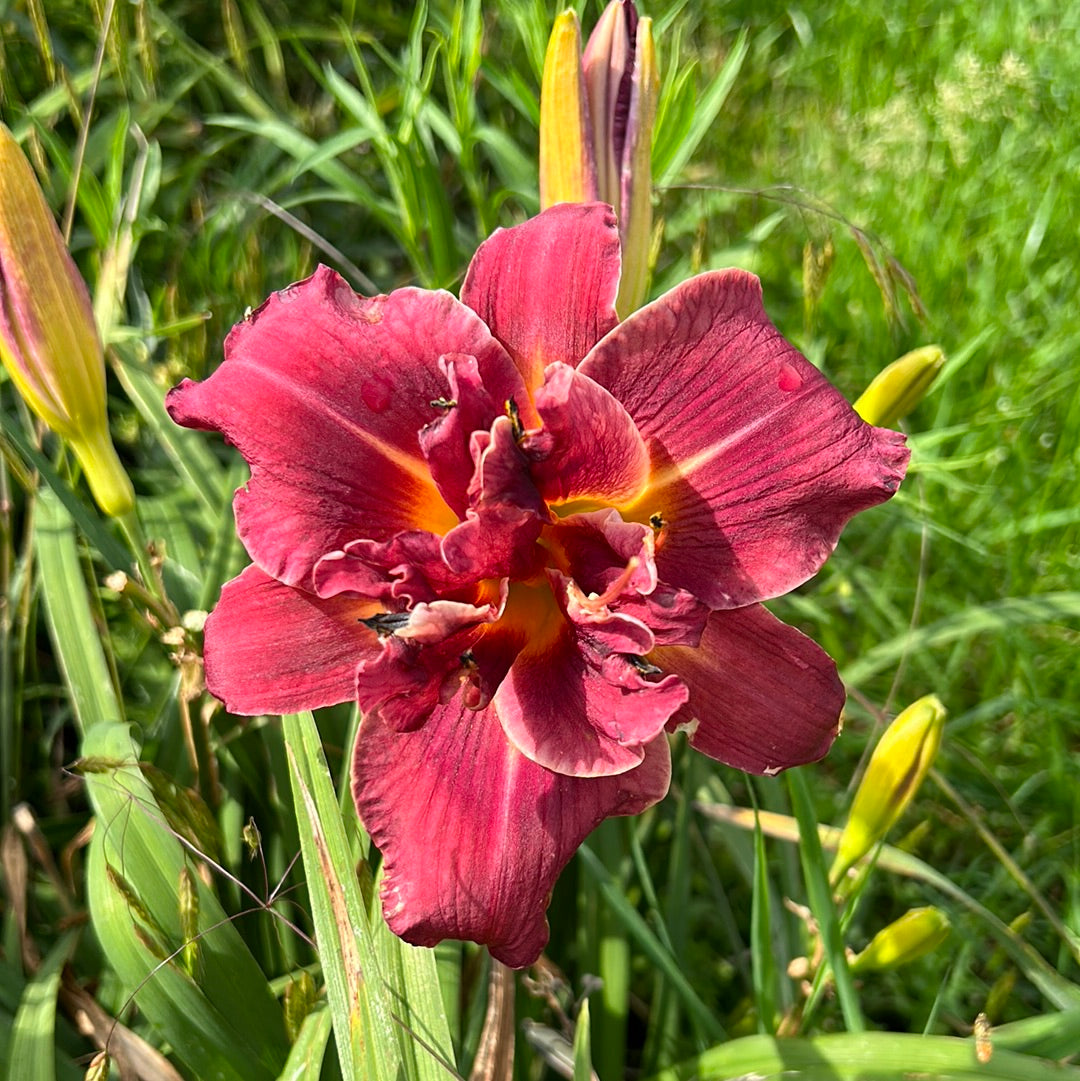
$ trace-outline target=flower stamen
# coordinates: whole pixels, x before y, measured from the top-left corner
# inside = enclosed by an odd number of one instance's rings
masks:
[[[630,558],[625,568],[602,594],[590,593],[581,602],[584,607],[593,612],[601,611],[618,598],[642,562],[635,556]]]
[[[623,654],[627,662],[642,675],[646,676],[663,674],[663,670],[643,657],[635,654]]]
[[[407,624],[410,618],[410,613],[406,612],[397,613],[381,612],[370,617],[358,619],[358,622],[375,632],[380,638],[390,637]]]
[[[515,399],[510,398],[505,401],[504,406],[506,413],[510,420],[511,424],[511,431],[515,442],[520,443],[524,437],[525,433],[524,426],[520,418],[520,411]]]

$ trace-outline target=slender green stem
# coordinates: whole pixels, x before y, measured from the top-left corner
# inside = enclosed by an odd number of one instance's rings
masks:
[[[847,964],[838,917],[832,900],[827,877],[827,866],[818,834],[816,818],[806,782],[799,769],[788,770],[787,777],[795,814],[799,822],[801,838],[800,855],[811,909],[818,923],[826,958],[836,985],[837,995],[847,1028],[852,1032],[862,1032],[865,1027],[854,982]]]
[[[630,983],[630,947],[625,929],[609,906],[601,899],[596,908],[598,968],[603,984],[592,1018],[593,1039],[592,1052],[596,1067],[601,1077],[622,1078],[624,1071]],[[626,849],[622,821],[610,818],[600,826],[592,837],[598,854],[613,879],[620,880]]]

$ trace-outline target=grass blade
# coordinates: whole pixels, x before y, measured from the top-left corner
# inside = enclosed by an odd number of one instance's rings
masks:
[[[1080,1069],[1003,1050],[995,1051],[988,1063],[977,1062],[972,1039],[877,1032],[863,1032],[784,1040],[766,1036],[749,1036],[709,1050],[692,1060],[655,1075],[648,1081],[731,1081],[736,1078],[763,1077],[796,1077],[801,1081],[903,1081],[915,1077],[931,1077],[936,1081],[1080,1081]]]
[[[220,1078],[224,1081],[271,1081],[279,1075],[287,1050],[281,1011],[257,965],[234,927],[198,874],[185,876],[196,892],[198,921],[194,940],[184,932],[180,901],[181,879],[191,859],[169,828],[143,774],[126,724],[104,722],[91,725],[82,744],[88,791],[97,816],[87,872],[89,905],[93,926],[110,964],[141,1009],[195,1076]],[[190,968],[183,963],[185,952],[195,960]]]
[[[895,637],[863,651],[859,657],[843,669],[841,676],[847,686],[858,686],[870,678],[894,667],[906,655],[913,655],[975,635],[996,632],[1003,635],[1022,627],[1041,624],[1070,624],[1080,620],[1080,592],[1061,591],[1022,597],[1011,597],[978,606],[966,606],[954,614],[922,627],[905,631]]]
[[[724,1039],[723,1028],[689,982],[671,953],[664,948],[635,909],[630,904],[602,863],[586,844],[577,853],[589,876],[596,884],[613,914],[625,927],[628,934],[635,939],[652,964],[656,966],[670,983],[696,1027],[711,1040]]]
[[[801,839],[799,850],[810,907],[819,926],[826,959],[831,970],[845,1023],[851,1032],[862,1032],[865,1027],[858,997],[845,955],[839,921],[828,884],[827,868],[818,834],[815,814],[803,774],[797,769],[787,771],[788,783],[796,818],[799,824]]]
[[[393,935],[383,921],[378,919],[379,936],[384,940],[384,955],[392,968],[395,997],[394,1016],[397,1021],[400,1047],[408,1068],[406,1075],[419,1081],[446,1081],[454,1069],[455,1055],[437,969],[435,950],[410,945]]]
[[[89,605],[72,520],[53,492],[43,490],[39,495],[35,543],[49,629],[77,719],[84,733],[95,724],[121,720],[123,716]]]
[[[149,373],[135,361],[123,347],[114,347],[115,361],[112,367],[125,391],[155,438],[172,460],[184,482],[184,491],[196,493],[208,522],[214,522],[218,517],[223,499],[228,500],[224,488],[224,470],[209,449],[205,438],[174,423],[165,410],[162,390]]]
[[[593,1081],[594,1074],[592,1069],[590,1047],[589,998],[584,998],[577,1016],[573,1047],[574,1062],[573,1067],[573,1081]]]
[[[753,986],[758,1015],[758,1031],[769,1035],[775,1030],[776,1000],[776,968],[772,941],[768,869],[764,836],[755,806],[754,855],[754,872],[751,905],[751,953]]]
[[[290,1051],[288,1059],[277,1081],[320,1081],[325,1053],[332,1029],[331,1012],[326,1008],[315,1010],[306,1017],[299,1033]]]
[[[24,988],[12,1029],[7,1061],[7,1077],[21,1081],[55,1081],[54,1039],[57,997],[63,967],[73,952],[76,936],[70,931],[55,943],[31,981]],[[70,1077],[74,1070],[64,1075]]]
[[[672,154],[657,182],[657,186],[664,187],[675,182],[707,133],[711,130],[749,51],[747,28],[742,28],[723,65],[703,94],[698,95],[696,106],[688,133]]]
[[[36,540],[40,578],[50,632],[83,735],[81,747],[88,792],[97,817],[88,870],[88,894],[93,925],[109,962],[146,1015],[198,1076],[250,1081],[277,1077],[286,1049],[280,1011],[258,966],[214,897],[196,875],[200,968],[195,979],[176,959],[185,947],[179,904],[180,879],[190,859],[169,828],[138,763],[138,753],[121,715],[80,567],[73,525],[58,500],[46,491],[40,499]]]
[[[392,1007],[383,979],[370,922],[357,879],[352,856],[313,717],[309,712],[282,717],[290,764],[290,776],[313,919],[343,1077],[397,1080],[404,1070],[394,1028]]]

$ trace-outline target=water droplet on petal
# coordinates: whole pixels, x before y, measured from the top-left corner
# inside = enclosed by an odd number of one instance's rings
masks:
[[[780,369],[778,379],[778,386],[781,391],[786,392],[792,392],[799,389],[802,385],[803,381],[802,377],[796,369],[790,364],[784,363]]]
[[[366,406],[374,412],[383,412],[390,403],[392,392],[391,384],[380,378],[365,380],[361,385],[361,397]]]

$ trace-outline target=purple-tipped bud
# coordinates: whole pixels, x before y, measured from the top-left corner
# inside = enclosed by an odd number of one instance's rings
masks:
[[[71,445],[85,472],[96,502],[109,515],[125,515],[135,503],[131,484],[116,455],[108,430],[103,353],[87,289],[66,247],[32,169],[9,130],[0,123],[0,358],[28,407]]]
[[[583,57],[585,81],[593,130],[599,198],[619,210],[622,203],[622,174],[631,119],[636,43],[639,19],[632,0],[611,0],[589,38]]]
[[[623,318],[642,304],[647,289],[652,220],[651,191],[651,147],[659,87],[651,18],[639,18],[633,0],[611,0],[588,41],[582,61],[591,120],[598,196],[615,208],[618,217],[623,260],[623,270],[616,307]]]

